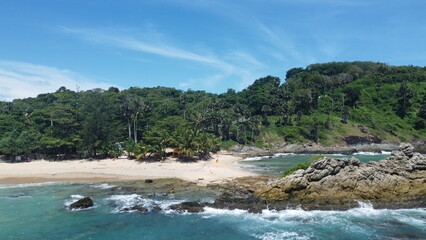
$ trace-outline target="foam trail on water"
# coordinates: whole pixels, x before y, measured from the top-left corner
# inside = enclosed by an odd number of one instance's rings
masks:
[[[269,157],[263,156],[259,157],[249,157],[242,160],[243,161],[258,161],[263,159],[267,159]]]
[[[361,155],[370,156],[383,155],[387,155],[391,153],[389,152],[382,151],[380,152],[366,152],[360,151],[362,152],[357,152],[352,155]]]
[[[248,214],[248,211],[246,210],[234,209],[235,210],[223,209],[213,208],[209,207],[205,207],[204,209],[204,213],[202,214],[214,216],[221,215],[226,215],[239,216],[243,215]]]
[[[305,240],[310,239],[309,237],[305,236],[299,236],[299,234],[295,232],[280,231],[278,232],[269,232],[261,234],[257,234],[253,235],[255,238],[263,240]]]
[[[117,186],[113,185],[111,185],[107,183],[102,183],[100,184],[95,184],[90,186],[92,187],[102,189],[109,189]]]
[[[17,188],[33,187],[42,186],[54,185],[67,184],[67,183],[49,182],[44,182],[42,183],[30,183],[22,184],[4,185],[0,185],[0,189]]]
[[[241,161],[258,161],[271,158],[276,158],[286,156],[290,156],[295,154],[293,153],[275,153],[277,154],[263,156],[251,157],[246,158]],[[305,155],[303,154],[297,154],[300,155]]]

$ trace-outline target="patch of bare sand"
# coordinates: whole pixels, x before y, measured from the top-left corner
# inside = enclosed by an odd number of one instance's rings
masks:
[[[188,162],[180,162],[175,159],[169,159],[159,162],[141,162],[133,160],[122,159],[86,160],[79,160],[52,162],[43,160],[21,163],[0,163],[0,184],[38,183],[39,182],[105,182],[135,180],[169,178],[177,178],[189,181],[196,182],[201,185],[220,182],[224,180],[240,177],[257,175],[237,167],[236,164],[242,158],[234,156],[223,154],[218,155],[214,154],[212,159],[206,161]]]

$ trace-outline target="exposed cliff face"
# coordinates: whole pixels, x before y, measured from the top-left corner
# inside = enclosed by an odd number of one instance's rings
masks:
[[[426,206],[426,156],[418,153],[414,153],[411,144],[401,144],[399,150],[392,152],[392,156],[382,161],[363,164],[357,158],[343,158],[339,159],[327,158],[318,159],[312,163],[308,169],[297,171],[291,175],[268,184],[255,191],[254,197],[266,202],[275,208],[281,208],[281,204],[300,206],[309,209],[343,209],[356,206],[358,201],[371,201],[374,206],[392,208],[403,207]]]

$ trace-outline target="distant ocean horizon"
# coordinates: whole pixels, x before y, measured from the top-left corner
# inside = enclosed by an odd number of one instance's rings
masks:
[[[204,239],[224,239],[228,240],[251,239],[270,240],[295,239],[426,239],[426,208],[392,210],[386,209],[375,209],[369,202],[358,202],[359,207],[345,211],[305,211],[299,208],[276,211],[266,209],[260,214],[255,214],[242,210],[234,210],[206,208],[203,213],[179,213],[167,208],[171,205],[186,201],[212,202],[217,196],[215,192],[198,188],[189,188],[170,193],[169,189],[172,183],[166,182],[156,185],[156,181],[151,185],[135,182],[107,183],[50,183],[7,185],[0,185],[0,239],[146,239],[150,240],[167,239],[179,240]],[[71,211],[67,206],[84,196],[91,196],[95,203],[94,207],[85,210]],[[125,208],[130,208],[136,205],[140,205],[151,211],[144,214],[137,212],[121,212]],[[162,210],[154,212],[154,206],[159,206]],[[251,165],[252,170],[257,165]],[[263,161],[262,166],[268,164]]]

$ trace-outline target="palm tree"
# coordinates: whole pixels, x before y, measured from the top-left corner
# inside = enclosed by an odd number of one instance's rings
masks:
[[[182,152],[185,157],[191,158],[196,155],[197,149],[197,148],[194,141],[196,134],[197,130],[192,129],[188,128],[184,128],[182,129],[178,129],[175,133],[175,137],[176,145]]]

